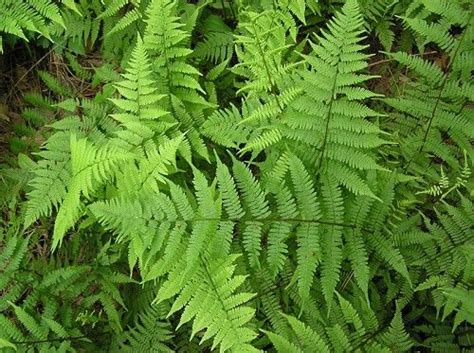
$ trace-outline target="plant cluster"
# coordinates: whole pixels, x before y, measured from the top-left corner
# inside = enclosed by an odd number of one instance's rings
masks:
[[[474,6],[470,0],[198,0],[0,0],[0,48],[5,56],[17,47],[54,53],[67,69],[67,74],[37,69],[43,90],[24,93],[20,116],[24,124],[17,128],[0,167],[0,350],[7,352],[388,352],[466,352],[474,349],[474,223],[472,174],[474,127]]]

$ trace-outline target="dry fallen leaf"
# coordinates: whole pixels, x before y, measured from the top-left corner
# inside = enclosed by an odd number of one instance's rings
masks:
[[[9,122],[10,120],[10,119],[8,115],[9,110],[7,105],[0,103],[0,120],[6,121]]]

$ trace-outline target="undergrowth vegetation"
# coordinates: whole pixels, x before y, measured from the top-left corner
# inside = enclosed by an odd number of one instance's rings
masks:
[[[474,126],[474,4],[463,0],[0,0],[0,231],[0,351],[11,352],[409,352],[466,352],[474,350],[474,218],[472,177]]]

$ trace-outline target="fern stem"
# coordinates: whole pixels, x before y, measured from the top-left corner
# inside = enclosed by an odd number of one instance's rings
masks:
[[[188,222],[213,221],[229,221],[237,223],[255,222],[258,223],[303,223],[301,224],[308,223],[313,223],[326,225],[337,226],[354,229],[358,228],[365,231],[369,232],[369,229],[361,228],[356,225],[352,224],[341,223],[335,222],[329,222],[321,220],[302,219],[286,218],[277,218],[255,219],[245,219],[247,220],[239,219],[212,218],[196,218],[192,220],[188,220]]]
[[[170,222],[181,222],[185,223],[204,222],[227,222],[244,223],[251,222],[268,224],[275,223],[281,223],[310,224],[320,224],[333,226],[337,226],[345,228],[355,229],[359,229],[366,232],[371,232],[371,230],[367,228],[358,226],[354,224],[343,223],[326,221],[314,219],[283,218],[276,218],[254,219],[244,219],[216,217],[216,218],[208,217],[210,218],[179,219],[178,218],[171,220],[167,220]],[[137,219],[147,221],[150,219],[143,217],[137,217]],[[166,220],[160,219],[157,221],[168,221]]]
[[[322,162],[324,158],[325,149],[327,145],[327,142],[329,134],[329,128],[330,120],[332,113],[333,106],[335,99],[335,93],[337,85],[337,79],[339,72],[339,68],[340,56],[336,64],[336,70],[332,87],[331,92],[331,96],[329,104],[329,107],[326,119],[325,130],[323,140],[320,157],[317,168],[317,171],[319,171],[322,165]]]

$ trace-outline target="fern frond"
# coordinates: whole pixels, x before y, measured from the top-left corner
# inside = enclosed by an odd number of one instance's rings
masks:
[[[233,54],[234,50],[234,44],[233,35],[231,31],[227,32],[211,32],[206,35],[203,41],[199,42],[196,46],[194,50],[193,55],[198,57],[203,60],[210,61],[216,64],[223,62],[230,58]]]
[[[390,324],[388,331],[384,333],[381,337],[381,342],[392,349],[400,352],[409,351],[413,344],[409,336],[406,332],[403,323],[401,313],[398,307]]]
[[[360,44],[363,23],[356,1],[351,1],[346,3],[341,13],[336,16],[329,24],[329,33],[323,32],[323,37],[318,37],[319,45],[313,45],[314,55],[308,56],[307,61],[318,71],[314,72],[305,72],[303,76],[303,84],[307,91],[312,93],[306,97],[296,100],[294,107],[296,112],[307,120],[305,129],[310,129],[318,136],[316,146],[319,150],[318,165],[324,168],[330,160],[342,163],[352,170],[357,169],[379,169],[369,150],[384,144],[383,140],[376,137],[381,131],[365,119],[371,117],[381,116],[358,101],[348,88],[367,80],[371,77],[356,73],[368,66],[365,60],[369,57],[361,52],[365,47]],[[363,145],[353,142],[356,138],[365,141],[373,141],[372,145]],[[354,184],[347,180],[346,185],[352,185],[353,190],[360,190],[360,178],[358,183]],[[342,154],[349,153],[355,157],[350,161],[345,159]],[[293,128],[300,128],[297,124]],[[342,134],[343,138],[336,138]]]
[[[145,145],[148,140],[152,140],[166,131],[167,127],[171,125],[171,121],[163,121],[168,112],[157,104],[166,96],[157,94],[152,77],[151,65],[144,45],[142,40],[138,38],[129,63],[129,67],[126,74],[121,75],[126,79],[114,85],[123,98],[118,99],[114,98],[110,100],[120,109],[120,113],[112,114],[112,117],[120,123],[124,130],[117,132],[118,137],[127,145],[133,148]]]
[[[11,302],[10,304],[14,310],[16,316],[21,323],[35,338],[40,339],[46,339],[47,333],[41,325],[37,323],[35,319],[21,307],[17,306]]]
[[[422,45],[434,43],[444,51],[448,61],[447,67],[443,72],[427,59],[411,58],[404,53],[398,53],[392,54],[394,58],[415,72],[419,77],[401,97],[388,99],[387,103],[409,117],[414,117],[417,121],[415,128],[407,133],[402,142],[403,154],[407,160],[405,170],[411,167],[422,171],[427,162],[427,154],[433,154],[448,162],[453,169],[458,169],[457,161],[452,156],[457,146],[470,151],[471,147],[467,141],[472,138],[472,120],[469,113],[464,110],[465,103],[471,100],[469,93],[470,89],[464,89],[469,79],[465,74],[465,65],[469,65],[469,54],[472,50],[472,22],[474,11],[467,3],[454,1],[436,0],[417,2],[417,6],[425,11],[426,16],[403,17],[407,27],[413,31],[424,41]],[[447,145],[439,135],[447,134],[454,142],[453,146]],[[456,36],[451,33],[451,29],[456,26],[460,28],[460,35]]]
[[[67,193],[66,187],[69,183],[71,177],[70,172],[69,155],[66,151],[62,153],[55,149],[54,155],[50,155],[51,160],[42,160],[38,162],[37,167],[33,171],[34,177],[30,182],[32,189],[27,195],[28,199],[25,217],[25,226],[28,227],[40,217],[48,215],[52,213],[53,209],[57,209],[63,201]]]
[[[323,227],[321,240],[323,252],[322,257],[322,266],[321,279],[322,289],[328,308],[328,312],[330,312],[333,301],[334,292],[338,282],[342,261],[342,229],[340,225],[343,220],[343,201],[340,188],[333,181],[328,178],[323,178],[321,187],[322,198],[322,215],[327,222],[334,224]]]
[[[0,34],[3,33],[11,34],[27,41],[25,31],[29,31],[38,33],[51,40],[51,33],[52,31],[50,23],[59,25],[64,28],[65,24],[57,4],[51,0],[2,0],[0,11],[0,16],[2,19],[0,26]],[[0,51],[4,51],[2,45],[0,45]]]
[[[260,14],[249,12],[245,13],[246,17],[246,21],[241,21],[239,24],[241,34],[236,35],[236,53],[239,59],[240,63],[233,68],[233,72],[244,77],[248,80],[239,91],[248,93],[252,95],[265,92],[277,93],[279,86],[291,67],[290,65],[285,65],[284,58],[285,51],[292,45],[288,43],[288,32],[293,32],[295,25],[287,14],[276,11],[266,11]],[[276,96],[273,100],[279,100]]]
[[[246,211],[253,219],[258,220],[264,219],[270,215],[270,212],[268,202],[265,198],[265,194],[260,185],[254,177],[249,169],[240,161],[234,160],[233,167],[233,174],[242,197],[243,205]],[[258,268],[260,265],[261,240],[263,231],[261,223],[249,221],[247,222],[243,231],[243,239],[244,247],[248,253],[250,265]]]
[[[189,34],[183,29],[184,24],[180,23],[180,19],[177,14],[176,2],[169,0],[153,0],[147,8],[147,25],[144,37],[144,43],[151,56],[153,65],[154,71],[159,77],[160,88],[160,93],[177,96],[181,101],[197,104],[207,105],[200,94],[205,93],[196,79],[201,75],[199,71],[187,62],[187,58],[193,51],[185,46]]]
[[[71,180],[67,187],[67,193],[62,204],[59,209],[55,224],[53,238],[53,249],[60,245],[67,230],[74,225],[81,213],[81,203],[80,198],[82,194],[87,198],[102,183],[106,182],[115,172],[120,162],[130,160],[133,156],[110,146],[99,148],[91,144],[85,139],[76,139],[75,135],[71,135],[70,141],[71,159]]]
[[[126,331],[127,342],[123,344],[123,350],[127,352],[134,352],[138,351],[145,352],[151,351],[160,352],[166,352],[170,353],[174,351],[169,347],[167,343],[171,338],[172,333],[168,324],[163,320],[164,318],[159,308],[149,306],[139,316],[136,323]]]
[[[230,350],[236,352],[258,352],[250,343],[256,336],[255,332],[247,326],[255,310],[248,306],[244,306],[254,295],[250,293],[234,293],[245,281],[245,276],[238,276],[234,275],[236,255],[228,256],[225,260],[217,259],[209,261],[204,261],[188,284],[173,305],[172,312],[181,306],[186,305],[180,320],[179,326],[193,319],[192,336],[203,329],[207,329],[200,342],[213,339],[212,350],[219,346],[222,351]]]

